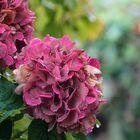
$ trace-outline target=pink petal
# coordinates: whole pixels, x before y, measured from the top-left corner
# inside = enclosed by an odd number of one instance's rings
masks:
[[[4,62],[5,61],[7,65],[12,65],[13,63],[13,59],[10,55],[6,55],[4,58]]]
[[[7,50],[7,46],[4,44],[0,42],[0,58],[4,58],[4,57],[6,54]]]
[[[73,96],[69,99],[68,104],[68,108],[73,109],[71,108],[76,108],[84,101],[86,96],[87,96],[89,90],[88,89],[85,85],[84,83],[80,82],[77,84],[77,88],[75,92],[74,94],[73,92]]]
[[[60,123],[60,126],[66,127],[70,126],[74,124],[78,121],[78,112],[75,110],[71,110],[68,115],[66,119],[64,120],[62,120],[64,121]]]
[[[87,96],[86,98],[86,102],[89,104],[91,104],[96,101],[96,98],[94,97]]]
[[[72,42],[70,38],[66,35],[65,35],[60,39],[60,43],[63,47],[64,45],[68,50],[72,49],[75,44],[75,42]]]
[[[24,93],[23,97],[25,102],[26,102],[27,105],[32,106],[36,106],[41,104],[41,99],[38,95],[34,94],[32,95],[31,93],[27,92],[25,93]]]
[[[93,59],[90,59],[89,64],[90,65],[97,68],[98,69],[100,69],[100,61],[95,58],[91,58]]]

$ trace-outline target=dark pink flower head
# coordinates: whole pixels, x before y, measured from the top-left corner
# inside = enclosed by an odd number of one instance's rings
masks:
[[[10,65],[13,64],[13,55],[16,51],[20,51],[21,48],[27,44],[31,40],[33,31],[34,14],[28,8],[28,4],[27,0],[0,0],[0,60],[4,60],[6,65]]]
[[[100,64],[98,60],[89,56],[84,50],[74,48],[75,43],[70,40],[69,37],[65,36],[59,39],[48,36],[43,40],[37,39],[33,39],[28,46],[23,49],[21,53],[17,57],[17,69],[13,71],[15,75],[15,79],[19,84],[16,90],[18,92],[22,92],[24,101],[28,108],[31,115],[35,118],[45,120],[49,125],[49,131],[56,125],[57,127],[57,131],[60,133],[64,131],[74,131],[81,132],[85,134],[91,132],[96,122],[96,115],[98,111],[99,107],[102,102],[101,98],[102,94],[101,87],[102,79],[100,76]]]

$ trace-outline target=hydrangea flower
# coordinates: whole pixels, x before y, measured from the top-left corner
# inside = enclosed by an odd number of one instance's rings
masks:
[[[20,51],[20,49],[24,46],[31,40],[33,31],[34,30],[33,28],[34,14],[28,8],[28,4],[27,0],[0,0],[0,60],[4,60],[6,65],[10,65],[13,64],[13,55],[16,51]]]
[[[27,47],[23,48],[21,53],[17,57],[17,68],[18,69],[14,70],[15,79],[19,85],[16,89],[17,94],[22,92],[24,101],[28,108],[29,112],[33,117],[37,119],[41,119],[45,121],[49,124],[48,131],[50,131],[56,125],[58,133],[66,131],[70,131],[81,132],[87,134],[91,132],[95,125],[96,121],[96,115],[99,109],[100,104],[104,102],[101,98],[102,98],[102,92],[101,87],[102,79],[100,76],[100,62],[96,59],[91,57],[83,50],[74,48],[75,43],[70,40],[68,36],[64,36],[59,39],[53,37],[47,36],[43,40],[37,39],[33,39]]]

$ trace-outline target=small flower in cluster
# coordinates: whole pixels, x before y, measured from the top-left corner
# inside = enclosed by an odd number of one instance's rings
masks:
[[[47,36],[42,40],[38,39],[33,39],[28,46],[23,48],[21,53],[17,57],[16,70],[14,70],[15,79],[19,85],[16,90],[16,92],[21,93],[24,101],[27,106],[29,112],[34,118],[38,119],[42,119],[48,123],[48,132],[55,126],[59,134],[60,133],[65,131],[74,132],[81,132],[85,134],[85,135],[91,132],[95,125],[96,121],[96,116],[99,110],[99,106],[104,102],[102,99],[102,92],[101,87],[102,79],[100,75],[100,62],[96,59],[91,57],[83,50],[74,48],[75,43],[70,40],[68,36],[64,36],[59,39],[53,37]]]
[[[33,31],[34,30],[33,26],[34,18],[34,14],[28,8],[28,4],[27,0],[0,0],[0,61],[4,61],[6,65],[12,65],[14,62],[13,58],[16,51],[20,51],[22,47],[26,45],[31,40]]]

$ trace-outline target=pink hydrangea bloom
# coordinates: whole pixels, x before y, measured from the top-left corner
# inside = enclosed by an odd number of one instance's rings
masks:
[[[101,86],[102,80],[100,76],[100,64],[98,60],[89,56],[84,50],[74,48],[75,43],[70,40],[69,37],[65,36],[59,39],[53,38],[55,37],[46,36],[44,40],[37,39],[33,39],[27,47],[23,48],[21,53],[17,57],[17,69],[13,71],[15,75],[15,79],[19,84],[16,90],[18,92],[22,92],[24,101],[28,108],[30,114],[35,118],[45,120],[49,125],[48,130],[51,130],[55,125],[59,133],[66,131],[74,131],[81,132],[87,134],[92,131],[95,125],[96,121],[96,115],[98,111],[100,105],[103,101],[101,100],[102,94]]]
[[[33,31],[33,27],[34,15],[28,8],[28,4],[27,0],[0,0],[0,61],[3,60],[4,60],[6,65],[10,65],[13,64],[13,56],[16,51],[20,51],[20,49],[24,46],[31,40]]]

